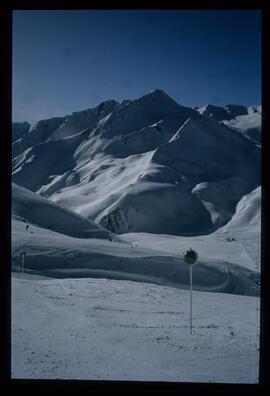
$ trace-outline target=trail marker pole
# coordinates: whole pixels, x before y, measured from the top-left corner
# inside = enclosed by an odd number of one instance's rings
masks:
[[[198,256],[197,252],[190,248],[190,249],[185,252],[184,254],[184,258],[185,262],[189,265],[190,273],[190,334],[192,334],[192,266],[196,264],[198,261]]]
[[[192,334],[192,265],[189,266],[190,270],[190,334]]]
[[[26,252],[25,251],[21,251],[20,255],[21,253],[21,272],[24,273],[24,258],[26,254]]]

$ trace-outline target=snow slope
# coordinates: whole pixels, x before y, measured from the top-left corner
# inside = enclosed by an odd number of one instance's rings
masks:
[[[195,121],[189,118],[168,142],[159,146],[151,156],[145,157],[150,159],[137,179],[130,185],[125,188],[125,194],[115,203],[100,214],[96,219],[105,227],[117,233],[124,233],[128,231],[188,235],[197,235],[210,232],[226,223],[232,216],[239,199],[253,188],[258,186],[259,180],[260,158],[259,149],[240,135],[213,120],[205,119]],[[225,193],[230,190],[230,194]]]
[[[24,223],[15,217],[13,221],[12,256],[13,279],[12,284],[12,378],[63,379],[97,379],[110,380],[254,383],[258,382],[259,344],[259,274],[252,269],[251,260],[246,251],[237,241],[229,243],[222,237],[222,233],[190,238],[169,235],[135,234],[129,233],[123,236],[129,243],[111,242],[104,239],[84,239],[72,237],[30,224],[26,232]],[[183,262],[182,252],[191,246],[199,250],[200,260],[193,268],[193,335],[189,335],[189,294],[187,290],[189,282],[188,269]],[[26,251],[24,274],[20,273],[20,260],[19,253],[22,249]]]
[[[231,220],[223,227],[222,227],[215,232],[215,237],[221,240],[231,238],[237,239],[243,245],[244,249],[255,265],[254,269],[258,271],[261,265],[261,187],[259,187],[245,196],[240,200],[236,208],[236,211]]]
[[[242,229],[251,230],[255,231],[260,232],[261,228],[261,187],[259,187],[250,193],[242,197],[242,198],[239,202],[236,207],[236,211],[231,220],[223,227],[219,229],[219,233],[220,231],[226,232],[232,230],[238,231]]]
[[[50,201],[20,187],[14,186],[13,191],[12,250],[12,271],[21,271],[21,259],[20,254],[22,250],[26,251],[25,266],[26,273],[41,274],[53,277],[103,277],[147,282],[183,288],[188,288],[189,282],[189,272],[181,251],[173,250],[169,252],[156,250],[152,247],[138,247],[124,241],[86,219],[61,207]],[[199,264],[194,269],[194,289],[201,290],[258,296],[260,279],[259,274],[247,265],[239,265],[237,259],[229,261],[226,257],[214,257],[209,256],[202,257]]]
[[[235,230],[235,232],[223,232],[193,237],[186,237],[161,234],[139,233],[132,233],[122,234],[121,238],[135,246],[142,248],[146,248],[153,249],[164,254],[169,254],[182,255],[186,249],[191,247],[197,251],[202,262],[206,262],[213,263],[216,259],[217,262],[224,261],[234,264],[237,264],[253,271],[259,271],[260,251],[260,235],[254,232],[249,234],[240,233]],[[257,245],[257,249],[253,249],[253,254],[252,257],[246,247],[247,244]],[[228,238],[234,238],[234,241],[230,242]]]
[[[27,134],[25,134],[17,141],[13,144],[12,149],[13,157],[15,157],[27,149],[36,145],[44,142],[58,139],[58,138],[71,136],[88,128],[93,128],[98,122],[100,120],[110,113],[115,108],[118,103],[113,100],[110,101],[102,102],[99,106],[79,112],[75,112],[70,115],[63,117],[56,117],[39,121],[32,125]]]
[[[261,106],[250,106],[247,110],[247,114],[237,116],[229,121],[224,121],[224,124],[233,129],[241,133],[255,143],[261,146],[261,123],[262,123],[261,119],[262,115],[261,110]]]
[[[101,104],[96,107],[92,109],[88,109],[83,111],[77,112],[72,113],[72,115],[66,117],[63,123],[49,136],[49,140],[55,140],[62,137],[67,137],[75,134],[87,128],[93,128],[101,120],[108,115],[114,110],[118,103],[117,101],[111,100],[100,103]]]
[[[65,208],[22,187],[12,183],[12,216],[15,222],[18,222],[23,229],[28,229],[30,224],[45,229],[47,233],[49,230],[66,235],[79,238],[98,238],[107,239],[110,237],[115,240],[119,240],[119,238],[88,219],[83,217],[80,215]],[[26,234],[30,234],[30,229]]]
[[[105,279],[53,279],[32,277],[19,275],[12,278],[12,339],[11,372],[12,378],[37,379],[80,379],[130,381],[141,381],[243,383],[257,383],[259,363],[259,298],[216,293],[193,291],[193,334],[189,335],[189,291],[151,284]]]
[[[76,175],[72,170],[76,163],[73,157],[73,152],[81,141],[85,137],[85,133],[83,132],[73,136],[53,141],[37,144],[29,148],[13,160],[14,169],[13,174],[13,182],[33,191],[49,183],[51,179],[58,181],[59,177],[65,177],[66,183],[67,185],[76,183]]]
[[[56,117],[46,120],[42,120],[37,122],[32,125],[27,134],[23,136],[15,142],[13,143],[12,148],[12,156],[15,157],[22,153],[29,148],[35,145],[46,141],[48,137],[53,131],[59,127],[64,120],[64,117]]]

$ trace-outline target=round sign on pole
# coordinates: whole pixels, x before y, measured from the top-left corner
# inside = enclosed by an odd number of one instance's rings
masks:
[[[184,259],[187,264],[192,265],[196,264],[198,260],[198,256],[197,252],[190,248],[190,249],[184,252]]]
[[[190,334],[192,334],[192,266],[198,262],[198,253],[192,249],[190,247],[190,249],[184,252],[184,258],[185,262],[189,265],[190,273]]]

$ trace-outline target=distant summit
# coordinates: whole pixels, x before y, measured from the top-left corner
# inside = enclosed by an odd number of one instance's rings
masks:
[[[241,105],[232,105],[230,104],[223,107],[216,106],[209,104],[199,108],[196,108],[199,113],[205,116],[212,117],[219,121],[224,120],[230,120],[235,117],[240,115],[244,115],[248,114],[248,112],[247,108]]]

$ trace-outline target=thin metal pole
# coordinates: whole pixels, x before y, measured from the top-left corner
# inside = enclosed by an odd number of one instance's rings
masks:
[[[21,263],[22,267],[22,274],[24,271],[24,255],[23,253],[21,257],[22,259]]]
[[[190,334],[192,334],[192,265],[190,265]]]

